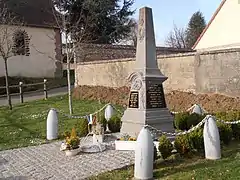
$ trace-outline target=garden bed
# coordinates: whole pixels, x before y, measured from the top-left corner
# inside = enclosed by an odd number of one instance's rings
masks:
[[[225,179],[232,180],[239,179],[240,175],[239,168],[235,168],[240,166],[240,142],[233,142],[228,146],[223,148],[222,151],[223,158],[217,161],[212,161],[204,159],[202,156],[193,156],[186,158],[179,157],[176,155],[171,156],[167,160],[163,161],[162,159],[156,161],[154,168],[154,179],[161,179],[166,180],[170,179],[175,180],[200,179],[210,179],[227,180]],[[133,166],[131,166],[126,168],[105,173],[89,178],[89,180],[109,179],[113,180],[128,179],[132,179],[134,175],[134,170]]]
[[[240,98],[235,98],[222,95],[218,94],[199,94],[197,95],[192,93],[186,92],[177,91],[173,91],[166,94],[166,101],[169,109],[173,111],[184,111],[191,107],[194,104],[200,104],[203,108],[209,112],[225,111],[234,110],[240,110]],[[100,100],[108,103],[109,102],[116,104],[123,105],[121,106],[127,105],[128,101],[129,91],[129,87],[112,88],[100,86],[80,86],[74,89],[73,96],[77,99],[81,99],[83,98],[89,100]]]

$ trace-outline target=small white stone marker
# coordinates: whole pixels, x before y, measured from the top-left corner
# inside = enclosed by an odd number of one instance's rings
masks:
[[[112,105],[109,104],[109,106],[108,104],[105,110],[105,118],[108,122],[114,114],[115,113],[113,108]],[[106,131],[109,132],[109,128],[107,123],[107,127]]]
[[[216,124],[216,122],[213,116],[210,116],[207,120],[204,125],[204,133],[203,131],[204,139],[205,157],[207,159],[216,160],[221,158],[220,140],[218,128]]]
[[[108,104],[105,110],[105,118],[108,122],[110,119],[114,114],[115,113],[113,108],[112,105],[109,104],[109,106]]]
[[[144,127],[143,127],[138,136],[136,144],[135,157],[134,178],[137,180],[149,180],[153,178],[153,166],[154,146],[152,137],[148,129]]]
[[[204,115],[203,110],[200,105],[196,104],[195,104],[192,110],[192,113],[197,113],[195,114],[203,115],[203,113]]]
[[[58,118],[57,113],[55,109],[50,109],[50,110],[47,117],[47,140],[53,140],[58,138]]]

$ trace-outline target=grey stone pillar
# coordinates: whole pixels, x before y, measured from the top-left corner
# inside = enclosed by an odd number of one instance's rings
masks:
[[[130,75],[128,80],[131,82],[131,88],[129,98],[129,102],[128,107],[124,114],[122,118],[122,124],[121,133],[126,133],[132,136],[137,136],[144,125],[147,124],[164,131],[174,132],[173,123],[173,117],[167,107],[166,104],[163,87],[162,83],[168,78],[163,75],[158,67],[157,59],[156,54],[156,48],[152,12],[152,8],[145,7],[140,9],[139,18],[138,34],[137,47],[135,67],[134,72]]]

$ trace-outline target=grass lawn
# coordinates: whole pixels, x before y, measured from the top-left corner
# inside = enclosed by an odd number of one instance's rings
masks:
[[[233,142],[230,146],[222,148],[222,159],[215,161],[207,160],[202,157],[197,157],[197,156],[190,158],[186,159],[180,158],[175,159],[173,158],[165,161],[159,160],[156,165],[154,172],[154,178],[164,180],[236,180],[240,179],[240,142]],[[110,172],[94,177],[93,177],[88,180],[119,180],[132,179],[133,175],[133,166],[123,170],[119,170]]]
[[[14,148],[27,146],[31,145],[35,145],[46,142],[46,121],[48,112],[50,108],[55,108],[67,114],[68,114],[68,101],[67,96],[57,96],[59,97],[50,98],[47,100],[39,100],[18,105],[14,106],[12,112],[6,107],[0,107],[0,150],[4,150]],[[92,113],[101,108],[106,104],[95,101],[77,100],[73,100],[73,108],[74,115],[86,115]],[[59,135],[62,135],[64,131],[69,130],[81,119],[70,119],[63,116],[59,113]],[[122,109],[118,105],[117,108]]]

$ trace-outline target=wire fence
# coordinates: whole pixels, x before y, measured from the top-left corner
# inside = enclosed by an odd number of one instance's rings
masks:
[[[188,134],[198,129],[203,126],[206,121],[208,121],[209,118],[213,118],[216,122],[218,122],[226,124],[239,124],[240,122],[240,120],[228,121],[221,120],[211,115],[206,115],[204,119],[195,126],[186,131],[178,132],[168,132],[160,130],[150,125],[145,125],[145,127],[149,129],[151,133],[155,135],[157,134],[161,134],[173,136],[176,136]],[[108,103],[98,110],[92,113],[91,115],[94,115],[101,112],[102,111],[109,105],[111,105],[115,111],[119,113],[121,115],[123,115],[123,112],[118,109],[113,105],[110,103]],[[75,116],[66,114],[60,111],[55,109],[56,111],[62,115],[71,119],[79,119],[86,118],[91,114],[87,114],[83,116]],[[187,112],[191,111],[196,105],[196,104],[194,105],[188,109],[187,108]],[[201,109],[203,113],[207,113],[207,111],[202,108],[203,109]],[[179,113],[181,112],[172,112],[170,113],[175,114]]]

